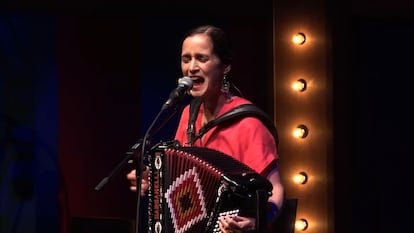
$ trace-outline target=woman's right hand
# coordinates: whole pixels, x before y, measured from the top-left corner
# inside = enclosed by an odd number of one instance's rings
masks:
[[[149,184],[148,178],[149,170],[147,167],[142,173],[141,192],[141,196],[144,196],[147,190],[148,190]],[[136,170],[134,169],[128,173],[126,177],[130,182],[130,190],[134,192],[138,191],[137,190],[136,186],[137,186],[136,174]]]

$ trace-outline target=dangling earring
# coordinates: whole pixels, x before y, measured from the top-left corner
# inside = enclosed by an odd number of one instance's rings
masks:
[[[221,91],[221,92],[227,95],[229,94],[230,84],[229,80],[227,78],[225,74],[222,82]]]

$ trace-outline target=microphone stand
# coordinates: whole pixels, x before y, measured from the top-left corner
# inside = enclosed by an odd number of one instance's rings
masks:
[[[147,130],[144,136],[143,141],[148,143],[142,144],[141,149],[141,156],[139,156],[136,168],[136,176],[137,186],[136,184],[137,189],[136,193],[137,193],[136,216],[136,220],[135,233],[139,233],[140,225],[140,217],[141,195],[141,188],[143,168],[147,169],[144,163],[144,158],[146,151],[146,145],[151,144],[150,142],[155,133],[159,131],[172,117],[178,110],[183,107],[180,101],[175,107],[169,114],[167,118],[160,124],[158,128],[154,129],[153,128],[158,119],[165,110],[169,108],[169,106],[164,105],[159,112]]]
[[[178,92],[179,90],[175,89],[170,95],[169,100],[164,104],[159,112],[145,133],[144,138],[137,143],[132,146],[130,150],[126,152],[126,156],[110,173],[110,174],[102,179],[95,188],[96,191],[100,191],[112,178],[120,172],[125,165],[136,161],[136,178],[137,198],[135,227],[136,233],[139,233],[140,225],[140,216],[141,194],[141,186],[142,182],[143,168],[147,169],[144,163],[144,159],[146,151],[146,145],[149,144],[154,134],[160,130],[172,117],[178,110],[182,110],[182,101],[184,97],[185,92]],[[160,117],[167,109],[173,109],[168,116],[158,127],[154,129],[153,127]],[[192,84],[191,78],[186,78],[190,80],[186,80],[180,90],[182,91],[184,87],[189,88],[188,85]],[[141,149],[140,153],[137,153],[138,149]]]
[[[126,157],[110,172],[108,176],[104,177],[98,184],[95,188],[95,191],[99,191],[121,171],[127,164],[131,164],[133,162],[134,158],[139,157],[136,153],[138,148],[141,148],[142,146],[142,139],[140,139],[139,142],[138,142],[131,147],[125,154],[126,154]]]
[[[126,152],[126,156],[111,172],[98,183],[94,189],[98,191],[102,190],[104,186],[110,182],[115,176],[119,174],[122,169],[128,164],[129,164],[133,163],[136,158],[140,159],[144,153],[145,149],[142,143],[147,140],[144,136],[144,139],[141,139],[135,144]],[[168,117],[157,129],[150,131],[146,132],[146,136],[153,136],[153,134],[161,129],[171,118],[178,110],[180,108],[177,106],[174,110]],[[151,129],[155,123],[155,122],[166,108],[164,107],[157,116],[155,120],[149,129]],[[141,148],[142,149],[140,154],[137,154],[137,150]]]

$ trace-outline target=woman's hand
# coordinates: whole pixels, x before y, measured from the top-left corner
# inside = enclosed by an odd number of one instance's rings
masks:
[[[253,232],[255,229],[256,220],[257,219],[248,217],[234,216],[227,215],[225,216],[220,217],[219,221],[219,225],[221,232],[226,233],[240,233]]]
[[[147,168],[146,170],[142,172],[141,192],[141,196],[144,196],[147,190],[148,190],[149,184],[148,177],[149,171]],[[134,169],[128,173],[126,177],[130,182],[130,190],[134,192],[138,191],[137,190],[136,185],[137,185],[136,174],[136,170]]]

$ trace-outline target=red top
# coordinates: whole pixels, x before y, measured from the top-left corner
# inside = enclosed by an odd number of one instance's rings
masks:
[[[217,126],[209,130],[202,138],[195,141],[192,146],[206,147],[217,150],[231,156],[250,167],[262,175],[266,176],[268,171],[269,165],[275,162],[278,158],[277,150],[273,136],[259,119],[254,117],[246,117],[228,126]],[[189,116],[189,104],[183,110],[176,134],[175,139],[184,145],[187,141],[187,131]],[[218,117],[233,108],[243,104],[252,103],[241,97],[235,96],[227,101],[217,115]],[[201,127],[201,123],[203,111],[203,103],[199,111],[195,125],[196,131],[196,135]]]

